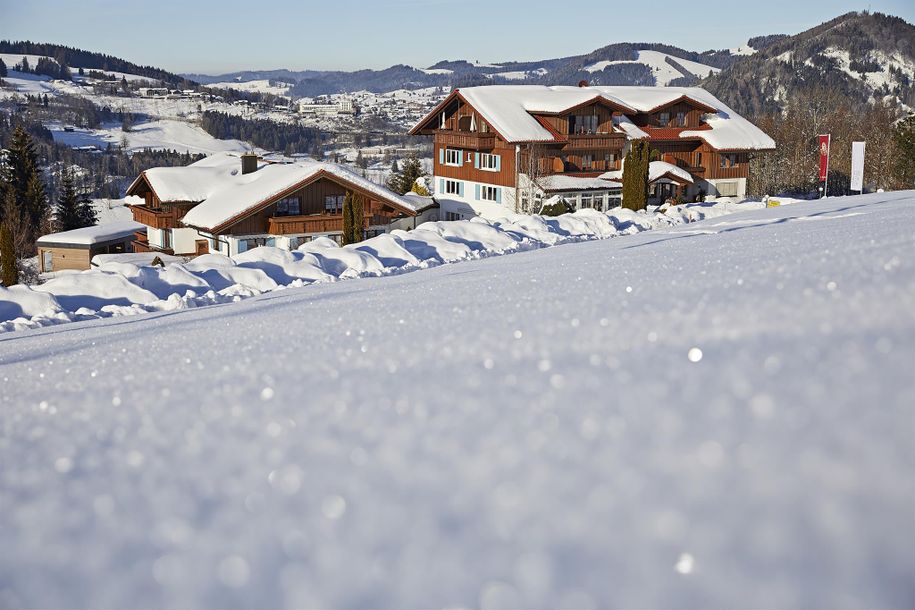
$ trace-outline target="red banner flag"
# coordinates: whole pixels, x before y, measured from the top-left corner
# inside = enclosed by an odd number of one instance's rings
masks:
[[[824,183],[827,179],[829,162],[830,144],[830,135],[818,135],[820,158],[819,181]]]

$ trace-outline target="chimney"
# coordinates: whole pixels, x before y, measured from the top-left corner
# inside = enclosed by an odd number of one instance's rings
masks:
[[[258,157],[254,152],[246,152],[241,155],[241,160],[242,174],[248,174],[257,171]]]
[[[580,88],[584,88],[589,87],[589,81],[585,80],[581,80],[578,84],[579,89]]]

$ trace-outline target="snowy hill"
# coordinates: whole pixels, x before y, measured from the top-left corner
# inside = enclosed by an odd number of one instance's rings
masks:
[[[87,322],[8,335],[0,343],[0,376],[4,381],[0,414],[0,566],[2,607],[132,607],[539,608],[672,607],[910,607],[913,525],[912,362],[915,357],[915,258],[911,254],[915,192],[838,198],[750,212],[656,232],[441,266],[411,274],[293,288],[227,306]]]
[[[703,84],[718,97],[739,112],[749,115],[778,109],[783,101],[797,91],[812,88],[826,88],[843,93],[860,102],[888,98],[915,108],[915,26],[899,18],[875,13],[850,13],[799,34],[770,40],[761,50],[734,63]]]

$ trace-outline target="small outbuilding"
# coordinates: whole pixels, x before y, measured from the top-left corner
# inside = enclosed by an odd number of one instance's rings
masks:
[[[40,271],[44,273],[65,270],[84,270],[89,269],[93,257],[100,254],[112,254],[132,252],[132,243],[138,239],[138,232],[145,238],[146,226],[134,221],[118,221],[114,222],[41,236],[37,241]]]

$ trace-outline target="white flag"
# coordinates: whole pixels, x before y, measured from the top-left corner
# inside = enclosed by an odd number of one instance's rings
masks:
[[[852,142],[852,156],[851,173],[850,190],[862,192],[863,190],[864,158],[865,158],[865,142]]]

